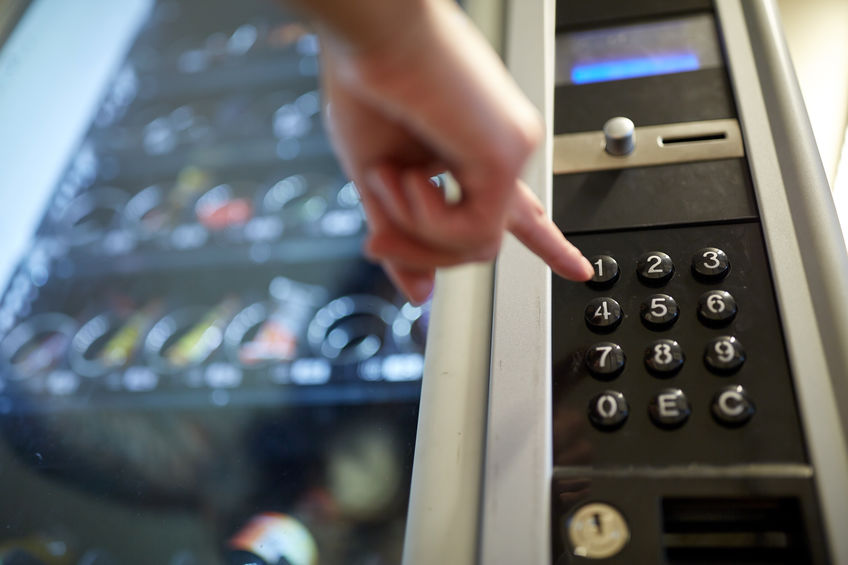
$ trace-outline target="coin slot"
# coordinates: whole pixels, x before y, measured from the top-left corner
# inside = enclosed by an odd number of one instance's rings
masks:
[[[744,563],[785,564],[808,562],[809,555],[799,502],[793,498],[711,498],[707,499],[689,498],[667,498],[662,500],[663,524],[662,540],[668,565],[678,565],[694,563],[729,564]]]
[[[661,146],[665,146],[679,144],[703,142],[710,141],[725,140],[728,136],[726,132],[719,132],[700,135],[688,136],[671,136],[667,137],[663,136],[658,137],[658,144]]]

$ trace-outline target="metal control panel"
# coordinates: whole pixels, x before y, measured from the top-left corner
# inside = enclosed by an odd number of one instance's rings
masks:
[[[508,244],[497,266],[480,559],[484,563],[840,563],[848,559],[848,547],[840,535],[848,513],[845,417],[839,399],[846,387],[844,276],[846,257],[824,177],[782,40],[773,3],[705,0],[670,2],[557,2],[511,10],[517,21],[508,24],[508,62],[514,70],[531,54],[544,61],[539,73],[519,72],[519,80],[544,113],[551,129],[546,154],[530,173],[555,222],[592,262],[596,276],[586,285],[552,277],[549,285],[526,283],[527,300],[506,295],[519,289],[516,279],[539,273],[522,251]],[[533,26],[544,39],[541,46],[517,25]]]

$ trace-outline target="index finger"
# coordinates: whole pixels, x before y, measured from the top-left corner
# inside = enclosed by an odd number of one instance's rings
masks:
[[[578,281],[587,281],[594,275],[594,269],[590,263],[575,246],[570,243],[555,224],[549,219],[543,206],[535,195],[524,182],[518,180],[515,197],[510,210],[506,228],[514,235],[530,250],[548,264],[555,273],[567,279]]]

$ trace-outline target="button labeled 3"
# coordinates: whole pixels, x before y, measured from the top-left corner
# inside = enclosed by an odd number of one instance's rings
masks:
[[[730,263],[726,254],[723,250],[713,247],[708,247],[700,250],[692,257],[692,270],[696,278],[706,282],[717,281],[725,277],[729,271],[730,267]]]
[[[572,515],[567,524],[568,539],[574,555],[591,559],[602,559],[611,557],[619,553],[628,543],[630,536],[629,528],[623,515],[617,509],[606,503],[595,502],[587,504],[581,507]]]

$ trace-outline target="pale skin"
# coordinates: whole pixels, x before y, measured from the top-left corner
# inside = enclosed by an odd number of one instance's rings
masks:
[[[370,229],[364,252],[371,260],[379,261],[395,284],[416,304],[431,296],[436,268],[494,259],[504,234],[508,230],[550,266],[557,275],[576,281],[587,281],[593,274],[592,266],[551,221],[535,195],[519,178],[526,161],[544,134],[536,109],[522,95],[491,48],[455,4],[446,0],[296,0],[316,24],[322,44],[322,85],[326,103],[325,122],[333,145],[345,171],[358,187]],[[460,202],[450,205],[429,180],[432,175],[448,170],[462,187]]]

